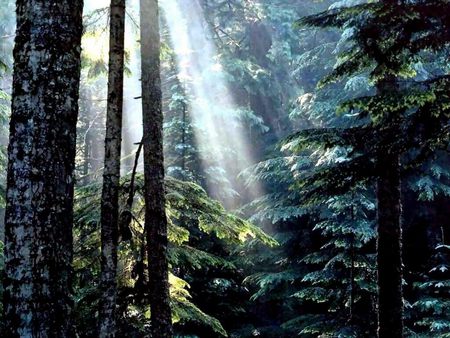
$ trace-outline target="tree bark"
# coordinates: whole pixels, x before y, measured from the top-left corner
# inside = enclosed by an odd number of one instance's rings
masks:
[[[152,337],[157,338],[172,337],[172,328],[168,276],[167,248],[168,244],[167,231],[167,222],[165,210],[164,173],[162,96],[161,89],[160,66],[160,41],[158,0],[140,0],[141,34],[142,89],[143,121],[143,130],[145,193],[145,224],[147,239],[148,265],[149,271],[149,292],[151,311],[151,329]]]
[[[99,337],[116,337],[116,323],[115,312],[117,296],[117,257],[119,214],[119,203],[118,198],[119,194],[122,129],[123,99],[124,64],[125,5],[125,0],[112,0],[110,7],[110,40],[107,112],[105,148],[105,153],[101,207],[101,242],[102,248],[101,271],[101,284],[102,298],[100,303],[99,320]]]
[[[349,320],[349,324],[353,324],[354,320],[355,310],[356,286],[356,282],[355,249],[355,235],[353,232],[350,236],[350,253],[351,259],[350,274],[349,281],[350,285]],[[352,224],[354,224],[355,218],[355,206],[354,202],[355,198],[354,193],[352,193],[352,203],[350,207],[350,213]]]
[[[83,1],[64,0],[56,1],[32,0],[16,0],[17,30],[14,53],[14,71],[8,164],[5,256],[4,302],[6,337],[74,337],[71,322],[71,280],[74,170],[80,72],[80,61]]]
[[[394,153],[388,153],[386,154],[380,154],[378,160],[380,164],[380,175],[378,179],[377,197],[378,203],[378,246],[377,250],[378,278],[378,337],[383,338],[392,338],[403,337],[403,300],[402,281],[403,277],[402,272],[402,239],[401,216],[401,185],[400,174],[399,155]]]
[[[377,211],[378,231],[377,254],[378,278],[378,338],[403,338],[403,293],[402,282],[403,278],[402,257],[402,226],[401,221],[402,213],[400,163],[400,154],[395,145],[395,140],[398,135],[398,112],[393,111],[385,123],[386,127],[381,132],[381,145],[377,157],[378,166],[377,199],[378,207]],[[377,84],[378,95],[395,92],[399,88],[394,77],[388,77]]]
[[[137,170],[141,153],[143,146],[142,142],[140,142],[136,151],[134,163],[131,175],[129,189],[128,193],[128,197],[126,201],[126,205],[124,209],[119,217],[119,229],[122,241],[127,241],[131,240],[133,235],[130,226],[133,218],[133,214],[132,212],[135,193],[135,185]]]

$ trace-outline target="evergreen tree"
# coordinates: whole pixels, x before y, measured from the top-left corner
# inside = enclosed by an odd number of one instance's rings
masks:
[[[178,77],[177,72],[176,58],[172,49],[167,44],[167,50],[162,61],[163,89],[164,129],[164,134],[165,164],[168,175],[183,180],[205,184],[205,179],[201,169],[201,154],[196,143],[195,133],[190,108],[190,104],[191,98],[187,89],[181,82]]]
[[[115,337],[115,311],[117,295],[116,273],[117,269],[117,255],[119,219],[119,189],[121,157],[123,94],[124,55],[125,19],[125,0],[112,0],[110,10],[110,38],[108,92],[105,151],[105,163],[103,177],[102,206],[101,218],[102,238],[102,267],[101,286],[103,295],[99,313],[99,337]]]
[[[303,258],[304,262],[310,265],[312,271],[306,274],[302,279],[304,283],[298,292],[292,295],[301,300],[303,304],[316,303],[320,309],[290,321],[289,325],[303,326],[302,334],[354,337],[369,337],[374,336],[374,321],[376,287],[375,280],[376,271],[375,256],[372,249],[376,235],[374,223],[374,214],[375,206],[370,192],[360,188],[341,196],[331,197],[326,203],[326,207],[321,213],[320,220],[313,229],[321,232],[324,242],[319,251],[310,254]],[[320,310],[321,305],[326,307],[326,313]]]
[[[422,295],[413,305],[414,310],[419,312],[418,318],[413,329],[421,334],[428,333],[435,336],[446,337],[450,337],[450,318],[448,310],[449,306],[450,277],[449,272],[450,271],[449,264],[450,261],[449,256],[450,246],[441,244],[436,247],[434,256],[432,260],[434,264],[427,274],[426,280],[419,284],[418,287]]]
[[[419,152],[427,151],[430,143],[440,142],[443,133],[447,133],[445,125],[449,121],[446,112],[435,113],[434,118],[444,124],[438,127],[427,124],[427,133],[420,133],[422,126],[421,117],[433,102],[437,103],[432,94],[437,88],[427,88],[424,92],[418,91],[417,82],[412,86],[400,86],[396,77],[415,78],[413,68],[416,57],[421,50],[433,48],[434,40],[429,38],[423,26],[413,26],[418,16],[404,17],[407,12],[417,13],[423,22],[433,22],[434,19],[421,17],[426,11],[422,10],[429,4],[406,4],[395,1],[384,1],[379,3],[358,5],[330,11],[305,20],[309,24],[326,27],[343,25],[353,28],[350,47],[342,56],[342,61],[324,82],[331,82],[346,75],[369,71],[371,80],[377,88],[377,95],[352,101],[343,108],[353,110],[363,117],[370,117],[368,127],[364,128],[365,141],[372,145],[363,149],[363,157],[372,162],[363,176],[374,175],[378,178],[378,274],[379,300],[378,307],[379,321],[378,336],[383,337],[403,337],[402,263],[401,256],[401,210],[400,155],[407,153],[411,154],[411,149],[417,147],[419,138]],[[353,185],[349,180],[348,185],[337,182],[340,188]],[[353,135],[360,133],[356,128]],[[350,145],[357,149],[355,143]],[[340,168],[350,167],[346,164]]]
[[[130,33],[142,30],[141,38],[128,33],[120,74],[134,71],[125,86],[121,179],[114,175],[117,198],[102,198],[103,159],[119,168],[119,143],[104,154],[108,96],[108,41],[111,10],[103,2],[88,0],[82,42],[80,107],[75,158],[75,217],[73,237],[73,305],[70,317],[77,337],[97,337],[102,322],[115,322],[116,337],[170,336],[191,337],[368,337],[381,336],[449,336],[448,295],[448,256],[450,176],[449,143],[449,73],[450,10],[448,0],[378,1],[340,0],[272,0],[164,0],[160,34],[154,27],[158,22],[154,0],[143,0],[142,28],[136,23],[137,3],[127,3],[126,22]],[[8,122],[12,67],[13,1],[7,0],[0,9],[0,169],[6,164],[1,145],[8,143],[1,132]],[[28,127],[14,130],[29,135],[27,145],[10,167],[19,175],[24,151],[40,148],[35,158],[53,157],[70,136],[61,132],[64,118],[51,118],[48,123],[58,134],[57,145],[44,154],[41,146],[52,132],[40,133],[27,120],[40,106],[31,104],[32,109],[13,117],[12,124]],[[63,93],[53,87],[62,80],[61,57],[31,70],[37,73],[45,92],[29,91],[34,97],[51,92],[52,114],[75,102],[61,99],[74,91],[72,84]],[[111,238],[118,255],[108,255],[116,277],[108,279],[116,301],[105,303],[105,261],[102,257],[102,214],[120,219]],[[52,220],[52,243],[42,247],[43,227],[36,234],[36,244],[27,238],[32,258],[43,249],[52,262],[68,257],[68,251],[61,248],[60,225]],[[46,276],[38,266],[32,278],[17,279],[8,290],[38,292],[50,289],[38,287]],[[62,204],[33,183],[31,203],[51,214]],[[67,30],[60,28],[51,37],[53,55],[72,54]],[[60,180],[54,165],[40,165],[28,171],[33,182],[45,171],[48,184]],[[140,61],[143,65],[142,88],[144,108],[145,138],[141,143],[139,98]],[[42,53],[18,36],[17,55]],[[3,283],[8,252],[0,241],[0,277]],[[38,20],[24,20],[20,30],[36,36]],[[30,88],[16,84],[33,73],[18,68],[15,91]],[[53,30],[62,21],[46,14],[43,25]],[[9,336],[9,321],[1,317],[2,335]],[[0,296],[7,307],[12,297],[0,287]],[[46,35],[33,40],[39,46],[46,44]],[[101,205],[117,202],[110,214]],[[25,215],[9,206],[9,215]],[[50,7],[35,0],[36,10]],[[5,190],[0,170],[0,194]],[[101,313],[106,304],[112,316]],[[47,13],[67,5],[64,1]],[[146,152],[143,168],[139,155]],[[59,49],[59,35],[66,41]],[[102,336],[115,336],[111,329]],[[143,58],[138,57],[141,42]],[[153,309],[162,303],[164,310]],[[23,248],[17,254],[28,255]]]
[[[226,336],[221,310],[216,313],[218,303],[208,304],[205,296],[211,299],[211,293],[217,293],[221,286],[233,283],[232,275],[238,275],[238,267],[233,261],[233,257],[241,244],[252,239],[270,246],[276,244],[273,240],[252,224],[229,213],[216,201],[212,200],[201,187],[195,184],[167,177],[165,182],[169,245],[168,257],[170,264],[170,292],[175,334],[193,334],[209,336]],[[133,217],[129,227],[133,235],[130,241],[121,243],[119,247],[117,321],[118,336],[144,336],[150,334],[150,311],[148,311],[149,290],[145,246],[145,237],[143,224],[145,219],[144,196],[144,177],[139,172],[134,179],[129,175],[122,179],[119,196],[121,214],[127,209]],[[99,276],[100,237],[97,225],[100,217],[101,184],[95,183],[77,189],[76,197],[75,248],[75,316],[78,334],[82,337],[89,337],[95,335],[96,329],[95,315],[101,295],[97,288]],[[125,204],[132,185],[134,186],[134,202],[130,211]],[[197,296],[197,285],[204,294]],[[241,299],[236,299],[237,307],[241,304]]]
[[[80,72],[80,48],[82,28],[82,1],[61,1],[57,3],[28,1],[16,1],[17,22],[16,43],[14,54],[14,75],[10,132],[6,221],[4,298],[6,337],[29,337],[48,336],[69,337],[73,335],[70,317],[72,304],[71,295],[72,231],[74,166],[75,156],[76,124],[78,109],[78,91]]]
[[[77,182],[80,184],[89,184],[101,178],[103,173],[104,159],[104,151],[107,102],[107,88],[109,49],[109,31],[108,27],[109,13],[109,7],[89,11],[85,14],[83,19],[84,23],[84,30],[82,42],[82,61],[79,117],[77,127],[77,157],[76,164]],[[90,3],[86,3],[87,8]]]
[[[152,337],[172,337],[172,323],[169,296],[167,249],[167,222],[165,208],[163,138],[163,123],[160,69],[160,38],[158,1],[150,0],[141,0],[140,4],[141,18],[141,38],[142,88],[143,125],[144,131],[143,141],[144,149],[145,199],[146,216],[145,224],[147,243],[148,264],[152,326]]]

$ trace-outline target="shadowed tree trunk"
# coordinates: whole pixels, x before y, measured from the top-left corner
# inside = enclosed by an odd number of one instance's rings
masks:
[[[396,112],[392,112],[392,116],[388,121],[390,128],[382,131],[382,143],[388,146],[380,148],[378,155],[378,171],[377,194],[378,210],[377,214],[378,226],[377,258],[378,274],[378,338],[398,338],[403,337],[403,298],[402,281],[403,277],[402,268],[402,234],[401,215],[402,211],[401,202],[400,156],[394,144],[397,136]],[[395,78],[388,78],[378,84],[378,94],[384,94],[398,90]]]
[[[158,4],[158,0],[140,0],[141,34],[142,90],[143,120],[144,172],[145,180],[145,226],[146,230],[149,274],[149,293],[151,310],[152,338],[159,338],[172,337],[172,329],[169,293],[167,252],[168,241],[167,236],[167,222],[165,210],[164,173],[162,96],[161,89],[160,66],[160,42]]]
[[[6,337],[74,337],[71,322],[71,282],[74,168],[80,72],[80,61],[83,1],[64,0],[56,1],[32,0],[17,0],[17,30],[14,53],[14,75],[8,156],[7,203],[6,217],[4,303]]]
[[[117,284],[116,280],[117,270],[117,248],[118,244],[119,206],[118,198],[120,181],[121,139],[122,129],[123,97],[124,63],[125,4],[125,0],[112,0],[110,8],[110,41],[107,112],[105,147],[105,160],[101,206],[101,238],[102,248],[101,271],[101,284],[102,298],[100,303],[99,320],[99,337],[115,337],[116,331],[116,323],[115,312],[117,296]]]
[[[400,163],[400,153],[396,145],[396,139],[399,134],[399,117],[402,111],[390,111],[384,117],[383,125],[380,131],[380,143],[377,155],[377,170],[378,174],[377,183],[377,221],[378,225],[377,248],[378,290],[378,328],[377,333],[379,338],[403,338],[403,293],[402,282],[403,278],[402,265],[402,226],[401,222],[402,214]],[[399,88],[395,75],[386,75],[383,79],[379,80],[376,86],[378,95],[387,95],[397,92]],[[396,6],[398,0],[382,0],[386,8]],[[385,65],[385,58],[382,54],[376,58],[379,65]],[[373,49],[379,54],[379,48]]]
[[[355,309],[356,287],[356,276],[355,255],[356,257],[355,250],[355,234],[350,234],[350,256],[351,261],[350,270],[350,276],[349,280],[350,286],[349,314],[348,324],[353,325],[355,313]],[[356,222],[355,221],[355,211],[356,207],[354,204],[355,197],[353,192],[352,195],[352,200],[350,208],[350,214],[352,223]]]
[[[399,155],[394,153],[380,155],[378,158],[381,170],[377,185],[378,215],[378,246],[377,250],[378,278],[378,336],[381,338],[392,338],[403,337],[403,303],[402,280],[402,240],[401,217],[401,197]]]

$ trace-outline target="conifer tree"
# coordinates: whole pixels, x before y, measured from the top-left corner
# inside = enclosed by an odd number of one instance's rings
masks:
[[[395,337],[403,337],[403,273],[402,250],[402,227],[401,223],[402,213],[400,161],[400,154],[395,145],[395,139],[398,134],[398,123],[399,117],[396,111],[389,111],[386,117],[385,125],[380,136],[384,146],[380,146],[376,155],[376,171],[378,175],[377,184],[377,230],[378,234],[377,239],[378,295],[378,337],[382,338]],[[382,96],[397,90],[396,81],[389,76],[378,83],[378,95]],[[381,59],[377,59],[378,66],[384,66]]]
[[[301,134],[311,141],[328,143],[326,149],[345,144],[351,147],[354,160],[338,166],[327,173],[319,173],[316,178],[329,180],[328,190],[332,186],[338,191],[346,190],[362,179],[376,177],[378,184],[378,287],[379,291],[378,310],[379,319],[378,328],[378,337],[403,337],[403,329],[401,209],[401,171],[414,163],[420,163],[438,147],[447,147],[448,129],[448,114],[439,101],[444,98],[437,96],[441,85],[446,86],[440,77],[425,81],[417,80],[414,65],[423,50],[435,52],[448,42],[445,34],[443,39],[432,38],[429,32],[434,30],[436,25],[442,27],[444,32],[448,31],[444,10],[445,4],[440,1],[407,3],[387,0],[379,2],[332,9],[302,21],[306,24],[321,27],[346,27],[349,31],[349,47],[342,53],[340,62],[322,84],[333,82],[347,76],[366,72],[377,90],[377,94],[351,100],[341,107],[343,111],[349,111],[359,117],[361,127],[338,130],[309,131]],[[332,178],[340,171],[341,179]]]
[[[167,249],[168,251],[167,223],[165,207],[163,136],[163,122],[160,68],[160,37],[158,0],[140,0],[141,35],[142,89],[143,123],[144,166],[145,186],[145,225],[147,240],[149,283],[150,290],[149,294],[151,311],[152,337],[159,338],[172,337],[172,325],[169,295],[168,266]]]
[[[302,322],[306,323],[301,333],[319,334],[333,336],[358,337],[367,337],[374,336],[375,331],[374,326],[375,320],[373,299],[376,293],[375,273],[376,269],[375,258],[371,247],[376,236],[373,212],[375,208],[371,191],[359,187],[345,195],[330,197],[326,202],[326,207],[320,213],[320,220],[313,229],[321,232],[324,242],[319,251],[315,251],[303,258],[303,261],[309,264],[311,271],[302,278],[303,286],[293,295],[305,304],[309,302],[326,307],[326,313],[309,313],[297,319],[297,323]]]
[[[418,311],[419,314],[413,329],[421,333],[429,332],[435,336],[444,337],[450,337],[450,314],[448,310],[450,303],[449,299],[450,293],[450,246],[442,243],[435,247],[435,253],[432,258],[432,267],[428,272],[424,281],[417,286],[422,293],[420,298],[413,304],[413,308]]]
[[[99,319],[99,337],[115,337],[116,326],[115,311],[117,296],[117,284],[116,280],[117,268],[117,256],[119,217],[119,194],[122,132],[123,90],[124,64],[125,11],[125,0],[112,0],[110,8],[110,42],[108,78],[108,93],[104,167],[101,215],[102,268],[101,276],[102,300],[100,304]]]
[[[75,159],[76,128],[78,109],[78,91],[80,75],[80,61],[83,1],[61,1],[55,2],[19,0],[16,4],[17,21],[16,44],[14,51],[14,72],[8,167],[5,256],[6,274],[4,282],[5,328],[7,337],[72,337],[71,310],[71,281],[74,165]]]

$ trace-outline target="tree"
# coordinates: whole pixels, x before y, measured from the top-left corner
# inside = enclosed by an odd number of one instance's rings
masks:
[[[306,303],[315,303],[319,306],[326,306],[327,314],[312,313],[291,322],[295,324],[303,320],[306,324],[301,333],[318,334],[328,336],[363,337],[375,336],[374,324],[375,320],[373,300],[376,292],[375,274],[376,270],[375,258],[372,249],[376,234],[373,217],[375,206],[372,200],[371,192],[360,188],[345,195],[331,197],[326,202],[327,207],[321,211],[321,221],[316,224],[314,230],[319,230],[325,240],[319,251],[307,255],[303,260],[314,269],[303,277],[304,284],[294,296]]]
[[[445,77],[426,74],[424,82],[418,75],[419,62],[428,63],[424,52],[438,54],[442,47],[448,43],[448,33],[436,39],[432,32],[439,26],[444,33],[448,31],[447,4],[437,1],[420,1],[409,3],[386,0],[380,2],[356,5],[348,7],[342,6],[303,20],[308,25],[319,27],[346,27],[348,34],[348,46],[341,54],[341,59],[329,76],[323,80],[321,84],[328,84],[349,76],[366,73],[378,92],[372,96],[363,96],[345,103],[340,110],[354,114],[364,127],[316,131],[301,134],[307,138],[328,143],[327,148],[345,145],[350,148],[353,158],[326,174],[322,173],[315,177],[330,178],[340,170],[341,180],[329,183],[340,191],[347,189],[364,179],[375,177],[378,184],[377,198],[378,206],[378,316],[378,337],[403,337],[402,249],[402,222],[401,177],[407,173],[406,168],[414,168],[441,147],[448,148],[448,112],[442,102],[448,99],[439,92],[447,86]]]
[[[162,97],[160,71],[160,40],[158,0],[140,0],[141,31],[142,89],[143,124],[144,166],[145,188],[145,225],[147,240],[148,265],[150,290],[149,294],[151,311],[152,337],[161,338],[172,336],[172,325],[169,295],[168,268],[167,248],[168,244],[167,231],[167,221],[165,207],[163,136]]]
[[[383,145],[377,150],[376,159],[376,170],[378,174],[377,183],[377,230],[378,234],[377,241],[378,293],[378,338],[403,337],[403,319],[404,315],[403,296],[402,228],[401,172],[400,152],[394,143],[399,131],[399,116],[402,112],[391,110],[387,115],[381,138]],[[395,92],[398,88],[395,80],[389,76],[378,83],[378,94],[381,98],[388,93]],[[383,66],[382,59],[376,59],[378,66]]]
[[[102,181],[107,100],[108,48],[110,8],[91,0],[85,6],[83,47],[76,149],[71,314],[75,335],[84,338],[99,336],[99,310],[105,305],[114,311],[115,337],[148,337],[161,334],[153,323],[162,313],[154,308],[156,290],[170,294],[164,324],[172,322],[174,336],[223,337],[377,337],[379,292],[380,336],[449,336],[449,239],[450,155],[449,151],[450,73],[450,2],[446,0],[320,0],[251,1],[241,0],[160,0],[163,11],[160,21],[161,47],[152,45],[143,61],[155,65],[160,53],[160,68],[146,67],[150,85],[144,92],[148,110],[145,122],[160,123],[158,72],[161,76],[164,158],[160,154],[161,135],[146,125],[147,145],[152,155],[152,175],[141,173],[140,154],[145,147],[135,119],[124,119],[121,172],[118,202],[119,234],[111,237],[117,250],[115,304],[104,302],[101,248]],[[2,131],[9,121],[12,59],[11,40],[14,0],[6,0],[0,11],[0,216],[2,212],[6,160],[1,147],[8,142]],[[136,106],[140,76],[138,45],[133,43],[125,54],[125,73],[133,71],[133,82],[125,79],[123,115],[140,115]],[[127,28],[141,29],[134,18],[139,3],[127,2]],[[4,280],[3,225],[0,218],[0,280]],[[164,174],[165,215],[161,212],[159,175]],[[153,13],[141,21],[153,30],[157,17]],[[4,317],[0,316],[0,336],[8,337]],[[291,24],[305,15],[303,30]],[[163,229],[163,236],[149,235],[149,229]],[[168,265],[168,283],[159,267]],[[157,1],[146,1],[147,12]],[[140,142],[135,155],[130,144]],[[277,245],[261,231],[271,233]],[[0,286],[0,298],[3,304],[4,289]]]
[[[110,10],[110,40],[109,63],[108,93],[105,150],[105,163],[103,177],[103,185],[101,207],[102,252],[101,285],[103,296],[100,307],[99,318],[99,331],[100,337],[114,337],[116,330],[115,310],[117,295],[117,285],[116,280],[119,213],[119,198],[122,128],[123,96],[124,58],[125,12],[125,0],[112,0]]]
[[[450,250],[450,246],[443,244],[436,245],[435,254],[432,260],[434,264],[427,275],[425,280],[417,286],[423,292],[422,296],[413,305],[414,309],[419,312],[419,317],[415,324],[420,333],[429,332],[437,336],[444,337],[450,337],[450,316],[448,310],[450,303],[449,299],[450,289],[450,270],[449,266],[450,261],[449,257]]]
[[[5,258],[6,274],[4,282],[4,293],[6,337],[69,337],[73,336],[70,316],[72,303],[71,295],[72,230],[73,216],[73,175],[75,156],[76,128],[78,108],[78,90],[80,74],[80,48],[82,29],[82,1],[64,1],[54,2],[19,0],[17,4],[17,30],[14,54],[14,74],[8,160]]]

